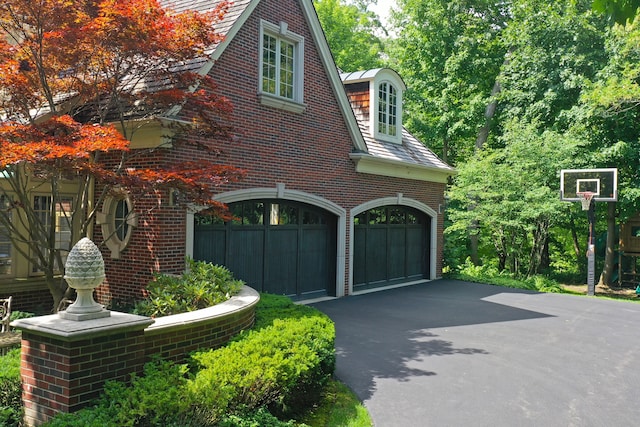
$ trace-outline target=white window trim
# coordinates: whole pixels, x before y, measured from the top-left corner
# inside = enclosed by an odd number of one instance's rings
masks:
[[[76,202],[75,198],[72,194],[62,193],[60,196],[60,202],[71,201],[72,211],[68,212],[64,215],[60,215],[68,220],[72,220],[74,207]],[[30,201],[34,210],[35,197],[43,197],[51,199],[52,209],[56,209],[53,199],[53,195],[50,193],[41,193],[33,193],[29,195]],[[29,266],[29,276],[35,276],[33,277],[41,276],[45,273],[30,261]],[[66,261],[66,256],[64,256],[62,261],[63,265],[58,267],[54,270],[58,273],[62,273],[64,270],[64,265]],[[73,231],[73,224],[70,224],[69,234],[71,238]],[[62,234],[62,230],[55,232],[56,236],[56,247],[57,245],[57,236]],[[56,249],[63,249],[61,246]],[[42,213],[46,211],[38,211]],[[58,225],[56,224],[56,229]]]
[[[120,258],[121,252],[125,250],[129,243],[133,232],[133,228],[138,226],[138,216],[135,212],[133,203],[129,195],[124,193],[121,195],[109,196],[104,200],[101,212],[96,213],[96,221],[101,227],[102,234],[107,247],[111,252],[111,258],[116,259]],[[126,222],[129,227],[126,234],[122,240],[118,237],[115,222],[115,215],[118,204],[121,200],[127,203],[129,211]]]
[[[262,105],[297,113],[305,112],[306,106],[303,101],[304,85],[304,37],[294,33],[288,30],[288,26],[284,21],[277,25],[261,19],[260,24],[259,51],[258,72],[258,96]],[[265,33],[273,36],[280,40],[286,40],[294,45],[294,93],[292,99],[263,91],[263,63],[264,35]]]
[[[401,144],[402,140],[403,119],[402,115],[403,107],[403,89],[401,85],[389,79],[374,79],[370,84],[370,99],[373,99],[374,101],[370,115],[370,127],[372,131],[372,136],[376,139]],[[378,112],[380,102],[379,95],[379,86],[384,83],[385,83],[396,90],[396,134],[392,135],[385,133],[379,132],[378,127]]]

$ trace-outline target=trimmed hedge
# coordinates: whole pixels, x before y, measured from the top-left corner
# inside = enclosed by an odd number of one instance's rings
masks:
[[[201,402],[202,407],[212,407],[213,402],[206,398],[213,383],[226,392],[229,409],[268,407],[271,413],[281,417],[290,416],[318,401],[322,390],[335,370],[334,338],[335,334],[333,323],[325,315],[310,307],[298,306],[273,296],[266,296],[256,312],[257,323],[255,329],[243,333],[223,348],[194,354],[193,359],[197,364],[197,373],[190,386],[193,395],[204,397]]]
[[[292,427],[301,425],[291,421],[280,421],[307,409],[320,399],[321,392],[335,370],[334,338],[335,332],[333,324],[327,316],[312,308],[293,304],[288,298],[263,294],[256,310],[257,326],[236,336],[227,346],[213,350],[195,352],[189,365],[180,365],[157,360],[146,365],[143,377],[132,376],[131,386],[113,382],[107,383],[104,395],[93,408],[87,408],[72,414],[61,414],[46,425],[67,427],[93,425],[107,426],[159,426]]]

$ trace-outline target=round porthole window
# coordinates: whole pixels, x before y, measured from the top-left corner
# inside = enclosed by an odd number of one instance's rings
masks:
[[[120,254],[127,246],[131,238],[133,228],[137,226],[137,216],[134,211],[133,204],[130,197],[123,193],[122,195],[110,196],[106,198],[103,204],[102,211],[97,214],[97,221],[100,225],[106,246],[110,249],[112,258],[120,258]]]

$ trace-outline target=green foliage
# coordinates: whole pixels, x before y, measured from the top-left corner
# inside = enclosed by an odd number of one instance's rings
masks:
[[[514,121],[506,125],[501,149],[485,149],[459,167],[459,173],[448,193],[451,202],[448,214],[449,225],[445,232],[461,245],[472,227],[479,236],[484,263],[494,263],[500,271],[506,269],[513,273],[533,275],[538,272],[541,261],[541,251],[552,228],[562,216],[567,205],[558,198],[559,186],[557,172],[570,164],[581,142],[552,131],[540,133],[533,124],[528,125]],[[452,261],[455,265],[464,262],[465,250],[448,254],[462,257]]]
[[[520,289],[534,290],[541,292],[549,292],[560,293],[564,292],[562,286],[552,279],[544,276],[539,275],[523,278],[504,271],[500,271],[494,266],[475,266],[468,259],[463,265],[459,266],[457,270],[449,275],[450,277],[466,281],[481,283]]]
[[[636,16],[640,7],[640,1],[636,0],[593,0],[593,8],[594,10],[607,15],[612,21],[620,24],[624,24],[630,20],[633,20]]]
[[[170,362],[156,361],[146,364],[143,376],[132,376],[131,385],[108,381],[103,395],[93,408],[87,408],[72,414],[60,414],[47,425],[65,427],[97,425],[109,427],[124,426],[201,427],[227,426],[248,427],[290,427],[296,425],[293,421],[283,422],[274,417],[302,412],[318,400],[321,392],[335,369],[334,341],[335,335],[333,324],[327,316],[310,307],[295,305],[286,297],[267,296],[258,304],[257,315],[261,320],[254,329],[240,334],[227,347],[193,354],[190,376],[187,365],[177,365]]]
[[[190,385],[191,392],[203,408],[211,407],[214,403],[208,395],[212,385],[229,393],[229,408],[233,410],[244,408],[255,409],[266,405],[273,414],[280,416],[291,414],[316,402],[323,387],[334,371],[335,365],[334,345],[335,333],[332,322],[324,315],[312,308],[293,305],[285,296],[279,301],[274,297],[267,297],[267,307],[261,307],[257,316],[262,318],[254,330],[244,332],[226,347],[192,355],[199,369]],[[283,314],[281,319],[271,315],[276,306],[280,306]],[[267,314],[262,316],[262,308],[266,308]]]
[[[236,414],[227,415],[219,422],[218,427],[305,427],[305,424],[299,424],[294,421],[282,421],[274,416],[265,408],[259,408],[259,409],[251,411],[240,412]]]
[[[178,277],[165,274],[157,274],[154,280],[147,285],[147,298],[136,304],[134,312],[138,314],[154,317],[174,314],[201,309],[218,304],[225,301],[238,292],[244,284],[242,281],[234,279],[233,275],[226,267],[205,262],[188,259],[188,271]]]
[[[604,18],[591,12],[590,2],[558,0],[550,2],[546,1],[515,0],[512,7],[513,15],[503,35],[503,41],[509,48],[508,61],[503,65],[500,78],[502,89],[499,101],[501,120],[508,121],[515,118],[537,124],[540,129],[551,129],[561,132],[573,125],[566,114],[578,104],[580,96],[588,83],[605,63],[604,38],[607,26]]]
[[[329,426],[352,427],[370,427],[374,425],[367,411],[354,393],[346,386],[338,381],[332,380],[325,389],[323,393],[323,397],[321,405],[315,407],[301,418],[302,421],[311,426]]]
[[[23,410],[21,398],[20,357],[21,352],[20,348],[8,350],[7,354],[0,356],[0,426],[17,426],[21,425],[23,414]]]
[[[314,3],[318,16],[337,66],[343,71],[348,72],[371,69],[380,67],[382,63],[381,55],[384,49],[382,40],[376,35],[384,31],[377,16],[366,9],[371,0],[362,0],[355,3],[351,2],[347,3],[341,0],[316,0]]]
[[[504,29],[506,16],[503,2],[451,0],[398,0],[399,12],[393,15],[398,36],[389,47],[390,62],[403,78],[408,88],[404,98],[405,110],[405,126],[451,164],[455,165],[469,157],[473,152],[479,128],[485,124],[485,111],[492,100],[492,90],[505,58],[506,48],[500,43],[500,35]]]
[[[187,395],[185,391],[187,365],[178,365],[164,361],[155,361],[145,365],[143,376],[132,375],[131,385],[111,381],[106,383],[104,393],[95,407],[84,409],[72,414],[62,414],[56,417],[47,425],[56,427],[60,426],[71,427],[77,426],[98,425],[110,427],[143,426],[189,426],[193,417],[189,411],[191,406]]]

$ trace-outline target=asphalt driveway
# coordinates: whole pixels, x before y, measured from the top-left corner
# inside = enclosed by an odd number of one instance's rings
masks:
[[[545,294],[449,280],[439,280],[419,285],[354,296],[312,304],[333,318],[336,326],[337,377],[351,387],[368,409],[377,427],[468,426],[640,426],[640,304],[566,295]]]

